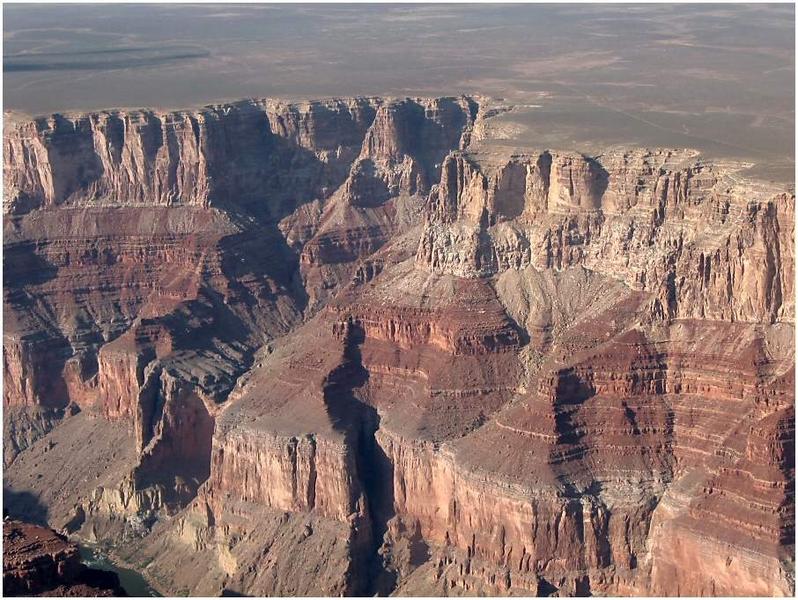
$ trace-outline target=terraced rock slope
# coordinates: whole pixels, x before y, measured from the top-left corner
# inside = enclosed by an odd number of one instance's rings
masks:
[[[426,99],[359,98],[290,103],[262,99],[181,112],[119,111],[49,117],[16,124],[4,131],[4,497],[10,513],[103,545],[168,594],[256,594],[791,595],[794,591],[794,191],[738,178],[733,165],[712,165],[685,149],[612,149],[594,158],[555,148],[504,149],[491,142],[491,116],[505,109],[482,97]]]

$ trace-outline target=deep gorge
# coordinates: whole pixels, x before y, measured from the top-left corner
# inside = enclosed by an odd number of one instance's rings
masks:
[[[145,110],[56,115],[23,122],[4,130],[4,506],[15,517],[38,521],[109,549],[163,594],[334,595],[791,595],[794,591],[794,189],[738,177],[730,165],[713,165],[688,149],[622,148],[595,157],[551,148],[511,148],[491,143],[495,116],[513,108],[486,97],[444,98],[351,98],[290,103],[266,99],[173,112]]]

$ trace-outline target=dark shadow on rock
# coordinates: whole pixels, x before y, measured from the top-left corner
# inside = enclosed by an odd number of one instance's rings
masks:
[[[558,379],[555,394],[555,426],[559,444],[577,444],[584,435],[583,431],[579,431],[573,419],[580,408],[595,392],[589,384],[581,379],[573,370],[567,369],[558,373]]]
[[[14,297],[20,296],[23,286],[41,285],[55,278],[59,269],[36,252],[38,248],[36,242],[25,242],[23,243],[10,243],[4,246],[3,264],[4,268],[3,282],[6,293],[13,296],[6,300],[13,302]]]
[[[369,159],[363,159],[356,164],[347,187],[348,196],[353,206],[365,208],[372,208],[380,206],[386,202],[390,196],[390,192],[385,182],[377,176],[374,163]]]
[[[308,304],[308,295],[298,276],[300,272],[299,252],[289,246],[276,224],[265,223],[238,234],[226,237],[219,242],[219,247],[222,252],[221,270],[229,282],[229,293],[233,296],[226,299],[226,303],[237,302],[247,311],[253,313],[257,306],[266,303],[273,304],[278,301],[281,294],[291,298],[300,314]]]
[[[326,408],[334,427],[346,436],[348,446],[354,453],[354,458],[362,494],[365,498],[371,534],[369,540],[363,540],[365,545],[360,564],[354,565],[353,595],[380,596],[389,595],[396,585],[396,574],[386,568],[385,561],[380,552],[388,526],[388,522],[394,515],[393,465],[374,436],[379,428],[380,418],[375,408],[359,400],[353,391],[367,383],[369,374],[362,364],[360,349],[365,337],[362,327],[355,322],[349,321],[343,325],[344,356],[342,363],[329,374],[323,388]]]
[[[554,595],[559,589],[544,578],[539,577],[538,581],[538,585],[536,595],[538,597],[548,597]]]
[[[418,567],[430,560],[431,556],[430,548],[422,534],[420,523],[416,521],[414,530],[412,535],[408,538],[410,554],[409,559],[412,566]]]
[[[595,208],[601,207],[603,197],[609,183],[609,173],[599,161],[591,157],[585,157],[591,177],[590,193],[595,203]]]
[[[3,485],[3,515],[4,519],[8,517],[22,521],[44,526],[48,526],[47,520],[49,515],[49,509],[40,502],[38,497],[31,493],[26,491],[15,491]]]

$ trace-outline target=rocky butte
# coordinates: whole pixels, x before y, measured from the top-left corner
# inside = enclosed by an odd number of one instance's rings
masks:
[[[115,111],[46,117],[7,126],[4,132],[4,497],[10,514],[103,546],[166,594],[394,595],[792,595],[794,591],[794,190],[739,178],[733,164],[709,164],[690,150],[621,148],[593,157],[555,148],[504,149],[492,141],[492,115],[507,109],[485,97],[426,99],[354,98],[292,103],[260,99],[181,112]]]

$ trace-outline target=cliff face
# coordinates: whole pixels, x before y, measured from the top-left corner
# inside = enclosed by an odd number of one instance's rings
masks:
[[[784,595],[793,593],[794,447],[794,193],[738,178],[728,166],[707,164],[688,151],[631,149],[593,157],[553,150],[509,154],[489,144],[491,107],[470,98],[384,100],[359,98],[293,104],[264,100],[180,112],[122,111],[38,119],[5,132],[4,424],[7,503],[18,514],[48,518],[51,525],[109,545],[165,592],[275,594],[590,594]],[[24,503],[32,493],[43,506]]]
[[[351,161],[375,112],[377,101],[367,99],[308,104],[303,106],[251,101],[181,113],[157,113],[149,111],[118,111],[89,115],[44,117],[19,127],[5,137],[6,210],[18,214],[37,208],[67,205],[87,205],[208,206],[236,198],[263,197],[282,178],[290,178],[292,169],[307,168],[317,171],[302,182],[307,189],[293,191],[298,195],[317,187]],[[282,188],[283,195],[292,192]]]
[[[504,593],[515,587],[534,590],[536,584],[555,587],[565,594],[584,592],[639,593],[734,594],[741,584],[762,594],[787,594],[790,586],[781,562],[787,555],[766,546],[792,531],[790,461],[760,462],[754,467],[749,449],[762,443],[756,431],[772,421],[770,432],[762,434],[775,449],[777,436],[792,439],[790,408],[762,409],[762,403],[785,406],[778,400],[757,394],[754,372],[740,373],[716,353],[683,355],[683,340],[655,344],[641,336],[626,336],[574,366],[559,368],[539,379],[537,387],[465,440],[448,443],[444,452],[386,431],[381,439],[393,464],[396,513],[418,530],[425,541],[462,552],[439,575],[442,585],[478,591],[487,576],[496,578],[493,590]],[[722,335],[724,342],[738,346],[745,342]],[[677,327],[668,335],[684,337]],[[689,555],[691,569],[683,567]],[[765,573],[780,573],[775,580]]]
[[[794,302],[791,297],[794,257],[791,242],[794,200],[786,194],[764,197],[753,187],[738,184],[709,165],[691,162],[688,153],[636,151],[602,157],[607,166],[580,156],[543,154],[513,158],[485,173],[466,156],[451,155],[444,164],[441,182],[431,195],[434,209],[423,234],[417,261],[435,273],[449,273],[463,277],[488,276],[529,266],[539,269],[562,269],[578,265],[625,282],[629,288],[657,294],[657,309],[664,317],[762,322],[794,319]]]

